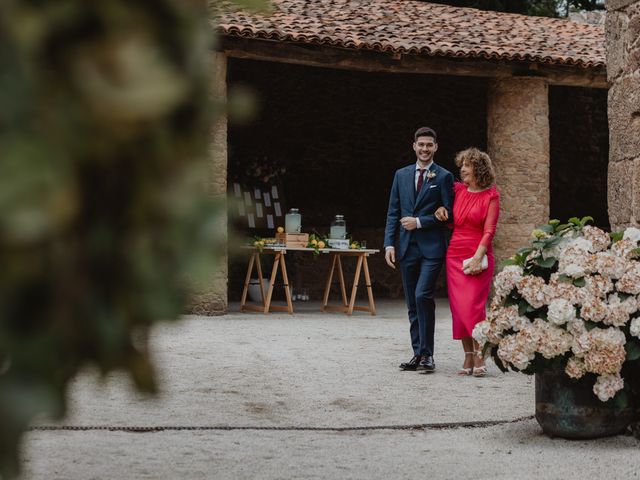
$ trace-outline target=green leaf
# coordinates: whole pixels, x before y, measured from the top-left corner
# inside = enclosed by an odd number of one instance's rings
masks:
[[[609,234],[612,240],[615,242],[619,241],[623,239],[624,232],[620,231],[618,232],[612,232]]]
[[[584,216],[580,221],[580,225],[584,227],[586,224],[594,221],[593,217],[589,216]]]
[[[554,226],[549,224],[544,224],[546,225],[542,225],[539,227],[537,229],[549,234],[555,233],[554,232]]]
[[[526,301],[522,300],[518,303],[518,313],[520,316],[524,316],[527,312],[530,307],[531,309],[531,307]]]
[[[581,226],[581,224],[580,219],[579,219],[576,217],[572,217],[567,221],[570,223],[576,226]]]
[[[562,274],[558,276],[558,281],[568,283],[572,283],[573,281],[573,279],[567,275],[566,274]]]
[[[549,220],[548,224],[551,225],[555,227],[560,224],[560,220],[556,219],[553,219]]]
[[[640,358],[640,343],[636,340],[629,340],[625,345],[625,349],[627,353],[626,358],[627,361],[632,361],[636,360]]]
[[[549,257],[545,259],[541,258],[543,257],[539,257],[534,260],[534,262],[539,266],[545,268],[552,268],[555,264],[558,260],[554,257]]]
[[[593,330],[593,329],[598,327],[598,324],[594,322],[590,321],[584,321],[585,327],[587,330],[588,331]]]
[[[505,298],[504,302],[504,306],[509,307],[507,306],[518,305],[519,299],[517,299],[513,298],[510,294]]]
[[[519,255],[527,256],[525,255],[527,255],[535,249],[531,247],[521,247],[523,248],[519,248],[516,253]]]
[[[544,248],[550,248],[554,247],[558,245],[563,241],[563,237],[559,236],[553,236],[555,237],[546,240],[546,247]]]
[[[581,277],[573,280],[573,285],[574,285],[581,288],[585,286],[586,284],[586,279],[585,281],[584,277]]]
[[[613,400],[615,404],[618,409],[626,409],[629,405],[630,402],[628,393],[623,389],[623,390],[618,391],[612,400]]]

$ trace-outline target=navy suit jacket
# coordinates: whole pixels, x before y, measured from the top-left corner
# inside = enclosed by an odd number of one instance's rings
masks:
[[[401,261],[407,250],[412,237],[416,240],[418,246],[423,256],[427,258],[441,258],[445,256],[447,247],[447,239],[446,224],[453,220],[453,174],[433,162],[429,170],[435,173],[435,177],[431,179],[426,178],[419,194],[416,197],[415,184],[415,174],[416,164],[414,163],[396,171],[390,195],[385,231],[384,246],[396,246],[396,259]],[[422,227],[409,232],[400,225],[400,219],[406,216],[418,217]],[[442,205],[448,210],[449,218],[448,222],[442,222],[436,219],[434,213]]]

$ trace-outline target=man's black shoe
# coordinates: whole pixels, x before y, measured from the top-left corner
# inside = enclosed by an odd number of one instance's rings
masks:
[[[415,371],[417,368],[422,358],[420,355],[415,355],[409,362],[403,363],[400,364],[399,368],[404,371]]]
[[[432,355],[424,355],[420,361],[416,369],[418,371],[425,373],[433,373],[435,370],[435,363]]]

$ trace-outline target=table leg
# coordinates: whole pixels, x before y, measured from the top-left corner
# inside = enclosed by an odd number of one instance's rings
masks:
[[[266,295],[264,294],[266,293],[264,287],[264,280],[262,272],[260,257],[260,256],[259,252],[255,254],[256,260],[256,269],[258,276],[259,280],[260,288],[261,299],[264,307],[265,299]]]
[[[339,280],[342,298],[344,308],[348,306],[347,300],[346,289],[343,271],[342,267],[341,256],[337,255],[338,270]]]
[[[252,253],[249,262],[247,272],[245,279],[243,291],[240,304],[240,310],[242,311],[245,307],[249,284],[253,268],[254,263],[258,253]]]
[[[293,315],[293,309],[291,296],[291,292],[289,284],[287,270],[286,268],[285,255],[281,253],[280,259],[281,272],[283,279],[287,304],[288,313]]]
[[[371,316],[376,314],[374,299],[369,271],[367,257],[368,255],[363,256],[363,263],[364,273],[367,291]]]
[[[271,301],[272,296],[276,278],[278,267],[280,264],[280,257],[282,256],[282,252],[277,252],[274,259],[274,262],[270,279],[270,283],[269,288],[267,292],[267,297],[264,306],[264,312],[265,314],[269,312]]]
[[[332,265],[327,280],[324,293],[323,301],[321,309],[323,311],[325,311],[327,305],[334,271],[336,263],[336,261],[339,261],[339,256],[333,253],[332,254]]]
[[[354,282],[352,288],[351,296],[347,312],[348,315],[352,315],[354,309],[355,303],[358,284],[359,279],[364,257],[363,255],[358,255],[358,257],[355,274],[354,278]]]

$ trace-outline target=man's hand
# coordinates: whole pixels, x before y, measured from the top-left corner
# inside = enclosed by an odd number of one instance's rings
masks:
[[[447,209],[446,209],[443,205],[436,210],[435,215],[436,219],[440,221],[447,221],[449,217]]]
[[[385,258],[386,262],[391,268],[395,269],[395,249],[393,248],[387,248],[385,251]]]
[[[404,217],[400,219],[401,226],[402,225],[405,230],[409,231],[413,230],[417,228],[417,222],[415,217]]]

